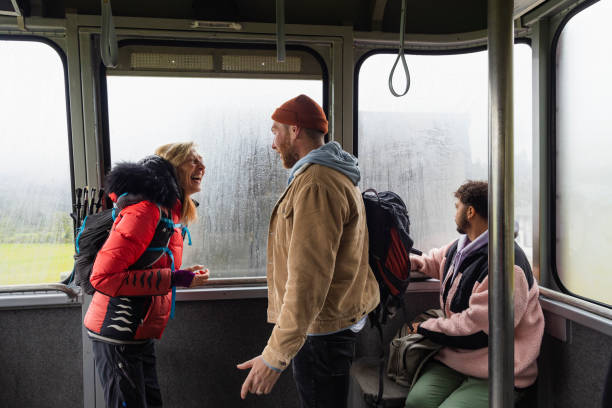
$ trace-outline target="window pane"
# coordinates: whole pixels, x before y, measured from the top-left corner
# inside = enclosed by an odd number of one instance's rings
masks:
[[[609,272],[607,256],[612,238],[612,163],[610,159],[612,119],[609,110],[612,91],[612,79],[609,74],[612,63],[612,49],[601,39],[612,38],[612,27],[609,22],[612,17],[612,1],[600,1],[574,16],[562,30],[557,49],[557,136],[557,196],[556,245],[558,274],[565,286],[574,293],[612,305],[612,276]]]
[[[411,89],[403,98],[394,98],[389,91],[386,80],[397,55],[381,54],[373,55],[363,63],[359,76],[359,158],[364,177],[361,183],[362,189],[391,190],[397,192],[406,202],[411,220],[411,232],[417,248],[424,250],[442,246],[457,238],[453,192],[467,180],[486,180],[488,175],[488,124],[487,53],[483,52],[454,55],[408,55],[407,60],[411,76]],[[531,213],[532,191],[531,66],[531,48],[519,43],[514,49],[515,77],[515,218],[520,225],[518,241],[531,261],[532,251],[532,217]],[[399,81],[396,89],[403,89]]]
[[[73,224],[69,215],[71,208],[69,146],[63,64],[57,52],[49,46],[40,42],[10,41],[0,40],[0,134],[0,150],[4,153],[0,162],[0,284],[59,282],[61,273],[71,271],[73,262]]]
[[[111,154],[113,163],[123,160],[135,161],[154,152],[155,148],[166,143],[182,141],[196,141],[206,166],[206,174],[202,183],[202,191],[193,196],[200,204],[197,223],[190,227],[194,246],[185,246],[183,265],[203,264],[210,268],[213,277],[248,277],[265,275],[268,223],[274,205],[287,184],[288,171],[283,168],[276,152],[272,150],[271,113],[283,102],[302,93],[322,104],[322,80],[286,80],[207,78],[133,77],[109,76],[108,90]]]

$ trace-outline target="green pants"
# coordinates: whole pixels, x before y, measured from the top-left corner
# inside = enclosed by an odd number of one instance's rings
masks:
[[[430,360],[424,367],[421,375],[408,395],[405,408],[488,408],[488,380],[468,376],[460,373],[435,360]],[[527,389],[520,389],[514,388],[514,403],[522,402],[527,394]]]
[[[426,364],[421,375],[408,395],[405,408],[488,408],[488,380],[484,379],[480,379],[464,375],[434,360]]]

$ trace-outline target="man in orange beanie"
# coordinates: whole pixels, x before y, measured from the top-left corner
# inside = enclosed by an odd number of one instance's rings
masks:
[[[293,373],[302,407],[347,407],[349,372],[353,357],[357,333],[364,327],[367,315],[379,304],[379,289],[368,263],[368,239],[364,205],[358,186],[360,174],[356,158],[343,150],[337,142],[324,143],[324,137],[328,130],[328,123],[323,109],[308,96],[299,95],[280,106],[272,115],[273,149],[278,152],[285,168],[291,169],[287,188],[276,205],[271,216],[268,244],[268,322],[276,324],[261,355],[239,365],[239,369],[251,369],[240,391],[243,399],[250,393],[268,395],[284,369],[292,362]]]

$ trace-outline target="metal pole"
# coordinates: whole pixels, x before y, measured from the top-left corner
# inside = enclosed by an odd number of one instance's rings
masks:
[[[514,352],[513,307],[514,225],[513,134],[513,2],[506,0],[488,0],[488,67],[489,89],[489,277],[489,407],[500,408],[511,408],[514,404]]]

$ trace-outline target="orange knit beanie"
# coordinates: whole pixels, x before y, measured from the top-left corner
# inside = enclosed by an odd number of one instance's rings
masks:
[[[276,109],[271,118],[276,121],[285,124],[298,126],[303,128],[314,129],[318,130],[326,134],[328,133],[328,122],[324,112],[320,105],[308,96],[302,94],[286,102]]]

